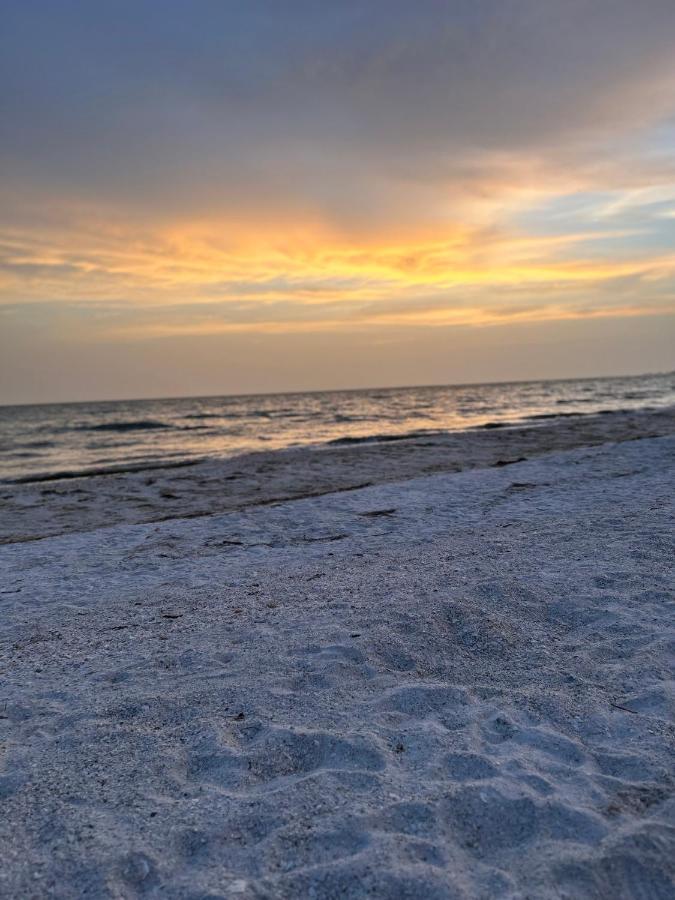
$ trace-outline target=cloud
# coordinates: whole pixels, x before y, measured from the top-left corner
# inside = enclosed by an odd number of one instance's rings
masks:
[[[236,208],[259,216],[310,215],[351,224],[438,209],[433,193],[446,192],[449,207],[513,187],[539,171],[549,180],[616,154],[616,138],[656,123],[673,111],[675,11],[672,3],[649,0],[639,6],[629,0],[550,2],[539,0],[408,4],[401,2],[318,4],[167,2],[159,7],[147,2],[113,4],[10,2],[5,12],[2,80],[6,130],[2,163],[10,181],[43,192],[159,215],[221,215]]]
[[[216,334],[368,334],[381,341],[401,329],[431,332],[434,328],[658,316],[675,312],[674,210],[675,142],[675,4],[668,0],[459,0],[307,2],[180,0],[92,3],[81,0],[7,0],[0,29],[0,101],[3,111],[0,151],[0,285],[3,319],[48,339],[115,343]]]

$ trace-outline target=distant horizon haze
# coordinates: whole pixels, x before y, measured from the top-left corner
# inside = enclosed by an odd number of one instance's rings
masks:
[[[338,385],[320,388],[259,391],[243,391],[239,393],[220,392],[196,394],[180,394],[145,396],[94,397],[76,400],[54,400],[13,403],[0,403],[0,407],[19,407],[59,405],[116,404],[179,400],[216,400],[221,398],[227,400],[263,397],[276,397],[319,394],[339,394],[380,391],[389,392],[443,388],[499,387],[500,386],[593,381],[618,380],[626,378],[655,377],[667,376],[675,374],[675,369],[667,368],[635,372],[596,374],[556,377],[503,379],[492,381],[476,381],[403,384],[372,384],[350,387]]]
[[[363,332],[352,335],[245,335],[192,338],[179,336],[131,343],[50,341],[43,351],[37,335],[27,342],[16,338],[0,356],[0,404],[19,404],[255,394],[364,389],[419,385],[456,385],[621,376],[670,371],[675,368],[675,316],[586,321],[567,321],[545,326],[531,324],[414,330],[390,336],[386,342]]]

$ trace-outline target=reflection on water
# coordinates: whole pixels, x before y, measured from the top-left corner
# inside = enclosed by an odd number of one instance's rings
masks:
[[[412,433],[442,431],[529,421],[534,423],[565,415],[587,414],[607,410],[658,407],[675,403],[675,372],[665,375],[484,385],[423,387],[228,397],[212,397],[11,407],[0,407],[0,478],[12,479],[57,472],[85,471],[178,462],[209,456],[231,455],[258,449],[274,449],[306,444],[351,443],[359,439],[393,438]]]

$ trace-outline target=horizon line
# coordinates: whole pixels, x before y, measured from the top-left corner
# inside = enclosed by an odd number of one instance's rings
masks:
[[[667,371],[654,371],[629,374],[574,376],[552,378],[504,379],[506,380],[394,385],[374,385],[357,388],[332,388],[301,390],[273,391],[257,391],[234,393],[195,394],[77,400],[7,403],[0,402],[0,409],[45,406],[70,406],[92,404],[140,403],[145,402],[186,400],[231,399],[258,397],[273,397],[327,394],[359,393],[373,391],[392,391],[443,388],[486,387],[505,385],[525,385],[525,384],[615,380],[629,378],[665,377],[675,374],[675,368]]]

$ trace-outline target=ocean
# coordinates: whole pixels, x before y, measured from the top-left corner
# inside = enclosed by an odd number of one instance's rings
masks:
[[[67,475],[150,468],[160,465],[177,465],[199,459],[235,455],[258,450],[394,439],[424,433],[541,423],[561,416],[593,414],[615,410],[665,407],[675,403],[675,373],[627,377],[444,386],[434,386],[276,394],[72,403],[0,407],[0,481],[31,481]]]

